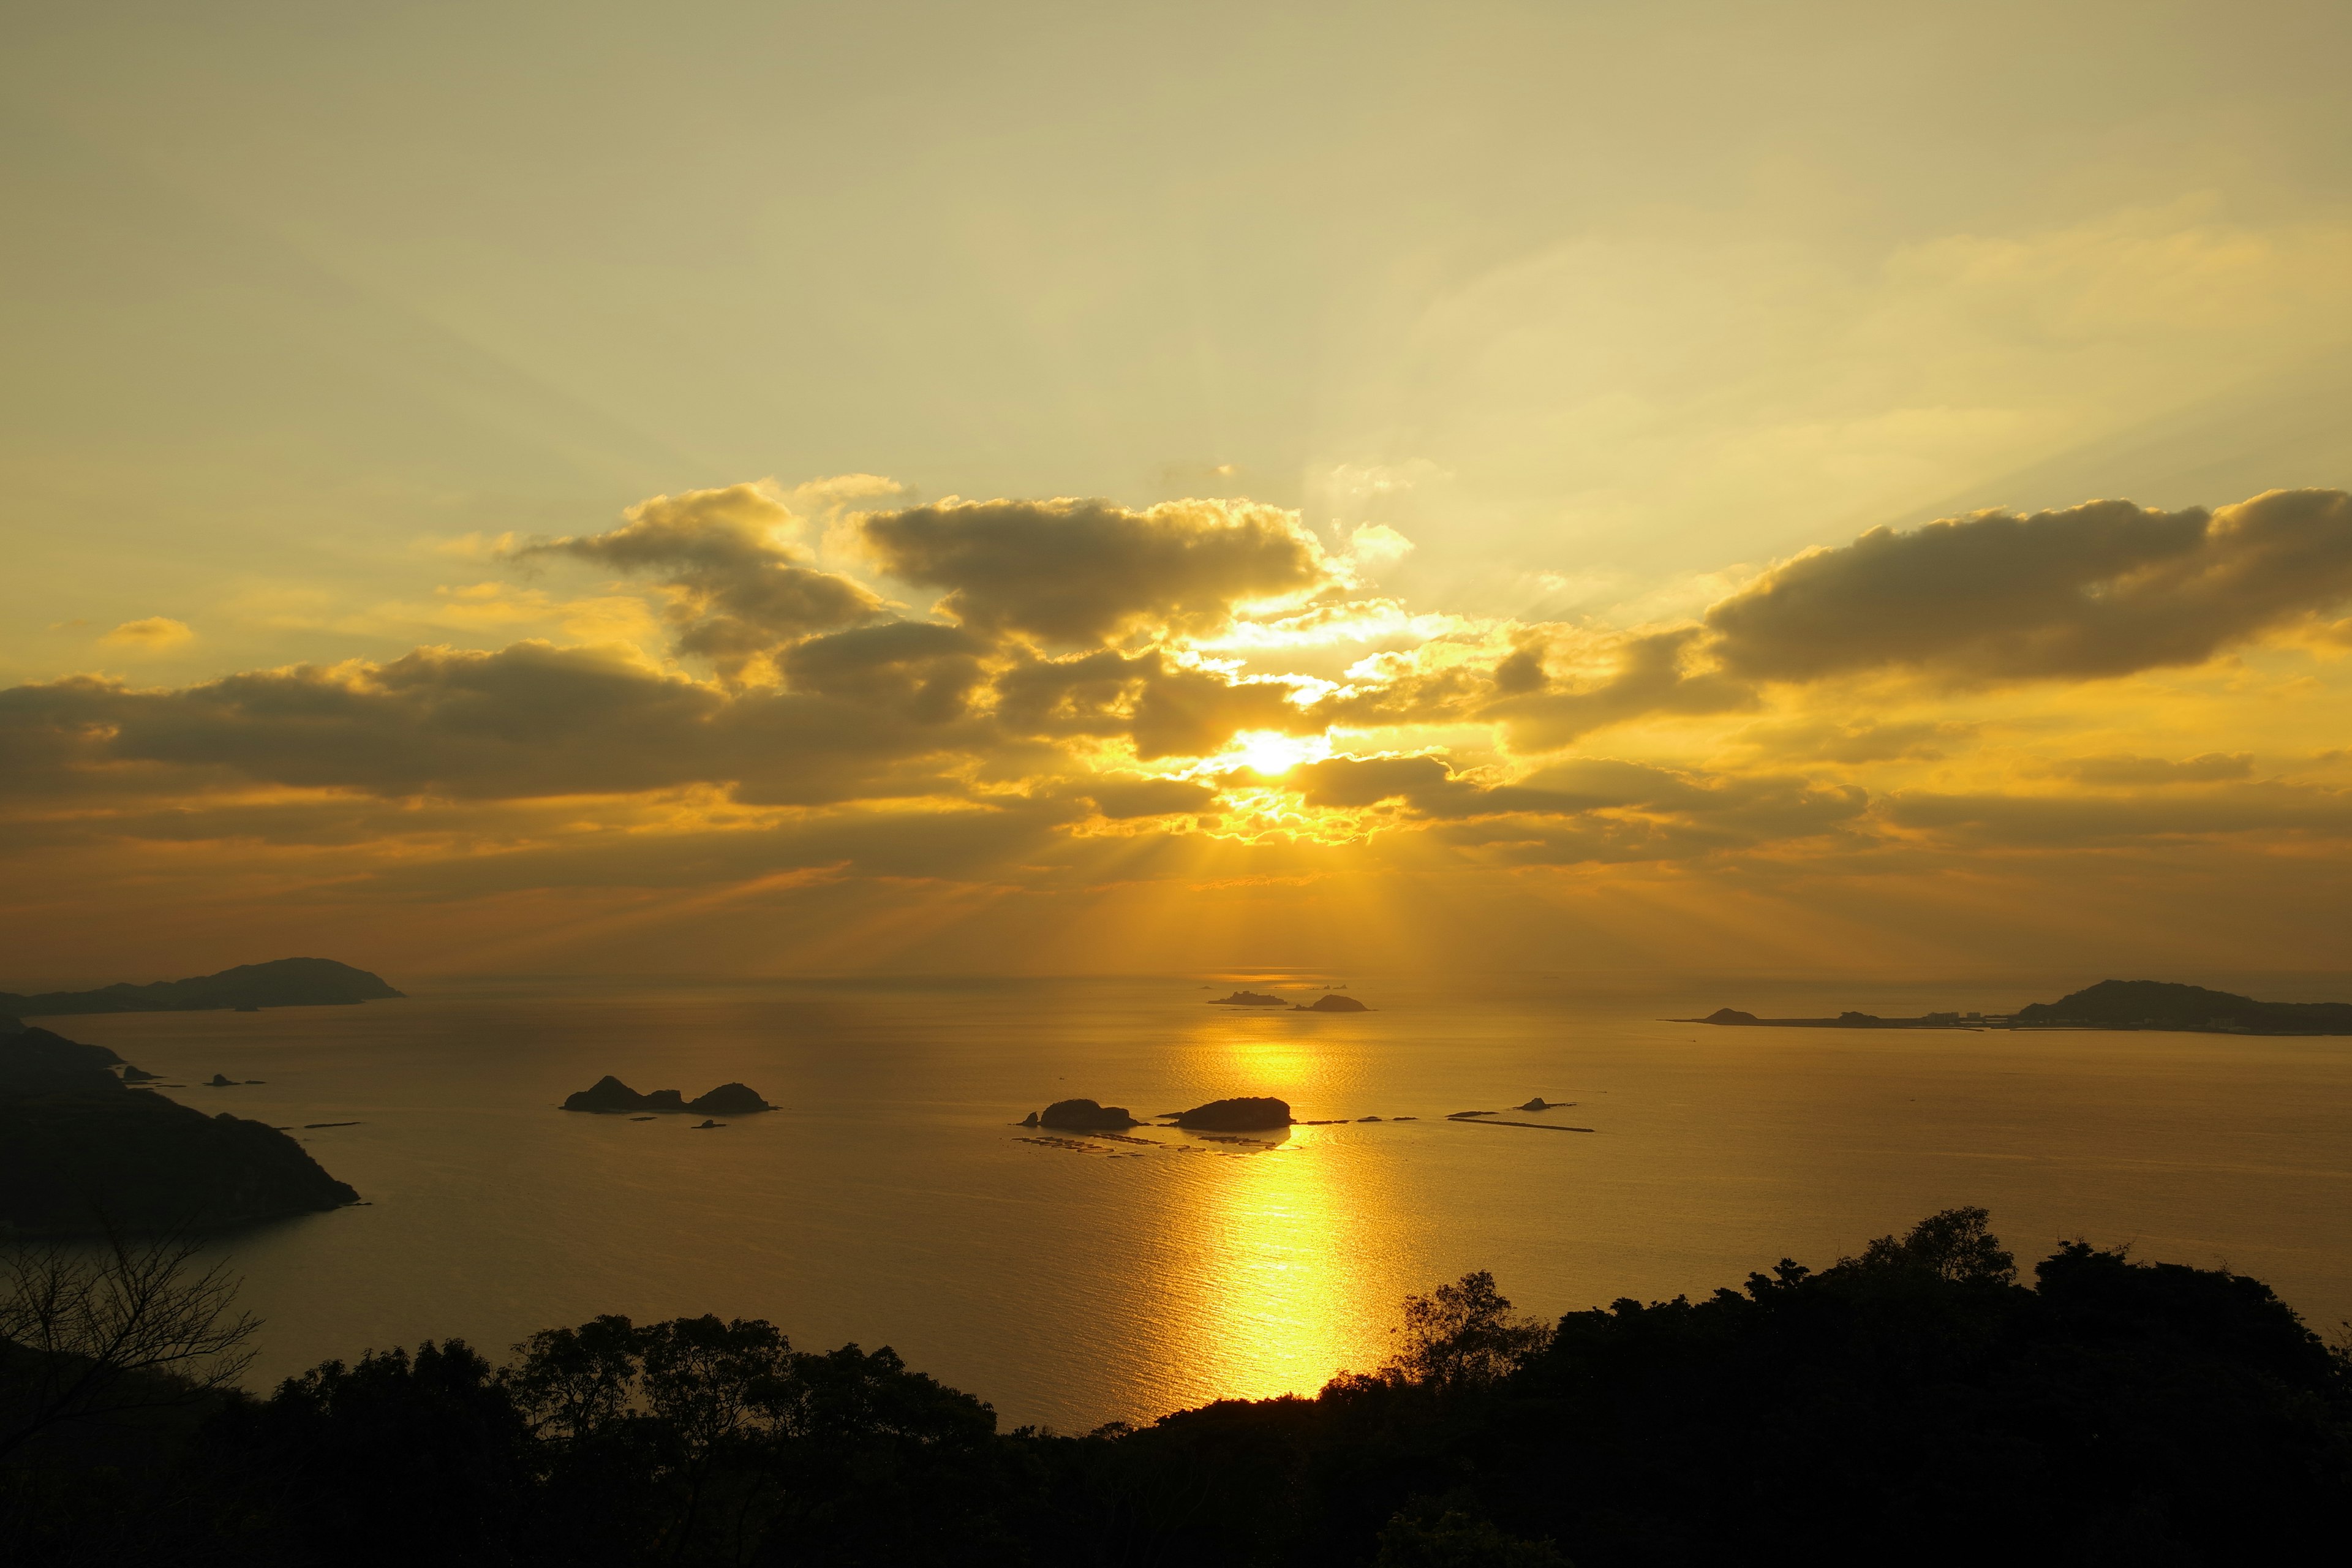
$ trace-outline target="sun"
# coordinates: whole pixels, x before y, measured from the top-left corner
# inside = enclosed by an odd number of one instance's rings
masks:
[[[1303,763],[1319,760],[1329,754],[1329,741],[1322,735],[1299,737],[1273,731],[1248,731],[1235,733],[1222,759],[1234,761],[1266,777],[1276,777]]]

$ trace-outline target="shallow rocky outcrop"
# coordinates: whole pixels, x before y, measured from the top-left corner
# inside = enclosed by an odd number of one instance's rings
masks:
[[[1273,1097],[1240,1097],[1216,1100],[1176,1114],[1175,1125],[1182,1129],[1202,1131],[1245,1131],[1293,1125],[1293,1118],[1289,1103]]]
[[[1072,1099],[1055,1102],[1045,1109],[1039,1119],[1039,1125],[1049,1128],[1079,1131],[1118,1131],[1139,1124],[1124,1107],[1106,1107],[1090,1099]]]

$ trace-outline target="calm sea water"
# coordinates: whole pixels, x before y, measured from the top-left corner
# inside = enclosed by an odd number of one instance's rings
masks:
[[[1729,1003],[1775,1014],[2011,1006],[2069,988],[2044,979],[1932,988],[1734,982],[1356,981],[1370,1015],[1255,1014],[1204,1005],[1237,981],[1311,999],[1320,975],[1119,980],[751,984],[473,983],[360,1007],[55,1020],[185,1086],[173,1098],[280,1124],[357,1121],[299,1134],[370,1205],[224,1237],[266,1328],[256,1383],[366,1349],[452,1335],[499,1351],[531,1331],[606,1311],[769,1317],[805,1347],[892,1344],[911,1364],[992,1402],[1005,1421],[1080,1428],[1229,1396],[1313,1390],[1338,1369],[1377,1364],[1402,1296],[1486,1267],[1521,1308],[1541,1313],[1714,1289],[1790,1254],[1817,1266],[1943,1205],[1981,1203],[2022,1259],[2072,1236],[2263,1277],[2324,1332],[2352,1313],[2352,1041],[2146,1034],[1917,1034],[1711,1029],[1659,1021]],[[1297,1129],[1264,1150],[1139,1128],[1155,1146],[1081,1153],[1020,1142],[1017,1118],[1055,1098],[1084,1095],[1149,1115],[1232,1094],[1282,1095],[1301,1117],[1420,1117]],[[783,1109],[713,1130],[559,1112],[559,1100],[611,1071],[642,1090],[746,1081]],[[1541,1119],[1595,1129],[1590,1135],[1449,1123],[1447,1112],[1513,1106],[1535,1095],[1575,1104]],[[226,1090],[195,1087],[215,1071],[267,1082]]]

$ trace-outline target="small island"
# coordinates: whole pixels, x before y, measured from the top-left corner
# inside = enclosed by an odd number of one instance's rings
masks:
[[[1205,1005],[1223,1006],[1259,1007],[1282,1007],[1289,1005],[1282,998],[1269,994],[1244,990],[1237,990],[1228,996],[1213,999]]]
[[[1183,1111],[1170,1113],[1176,1127],[1192,1131],[1237,1131],[1294,1125],[1291,1106],[1282,1100],[1270,1097],[1241,1097],[1215,1100]]]
[[[1034,1114],[1024,1124],[1069,1131],[1122,1131],[1139,1123],[1124,1107],[1106,1107],[1090,1099],[1072,1099],[1055,1102],[1039,1114]]]
[[[1767,1018],[1727,1006],[1705,1017],[1665,1020],[1722,1026],[1878,1029],[2072,1029],[2142,1030],[2281,1036],[2352,1036],[2352,1003],[2272,1003],[2188,984],[2160,982],[2105,980],[2053,1002],[2030,1004],[2011,1014],[1935,1012],[1913,1017],[1884,1017],[1849,1010],[1834,1017]]]
[[[400,999],[404,995],[374,974],[329,959],[289,958],[236,967],[208,975],[142,984],[118,984],[89,991],[19,994],[0,993],[0,1012],[25,1016],[208,1010],[253,1011],[267,1007],[355,1005],[372,1000]]]
[[[1371,1010],[1364,1004],[1349,996],[1332,993],[1326,994],[1311,1005],[1293,1005],[1292,1010],[1328,1013],[1359,1013]]]
[[[606,1114],[635,1113],[699,1113],[707,1116],[743,1116],[775,1109],[755,1091],[740,1082],[725,1083],[688,1101],[677,1089],[661,1089],[640,1094],[613,1075],[607,1075],[589,1089],[571,1094],[561,1106],[563,1110]]]

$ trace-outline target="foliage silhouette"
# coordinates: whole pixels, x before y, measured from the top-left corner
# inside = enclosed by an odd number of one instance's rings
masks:
[[[1701,1300],[1621,1301],[1541,1326],[1515,1318],[1491,1277],[1478,1272],[1408,1302],[1395,1355],[1375,1374],[1338,1377],[1316,1397],[1224,1402],[1080,1436],[998,1429],[988,1405],[907,1368],[889,1349],[797,1352],[771,1323],[698,1317],[641,1325],[614,1315],[534,1335],[502,1369],[457,1341],[368,1354],[182,1416],[175,1447],[142,1469],[100,1454],[47,1493],[48,1522],[0,1543],[14,1561],[352,1565],[1022,1564],[1084,1554],[1107,1564],[1238,1563],[1367,1568],[1668,1568],[1717,1562],[2204,1563],[2326,1559],[2352,1504],[2352,1356],[2322,1344],[2259,1280],[2065,1243],[2022,1284],[1980,1209],[1944,1212],[1818,1272],[1790,1261]]]

